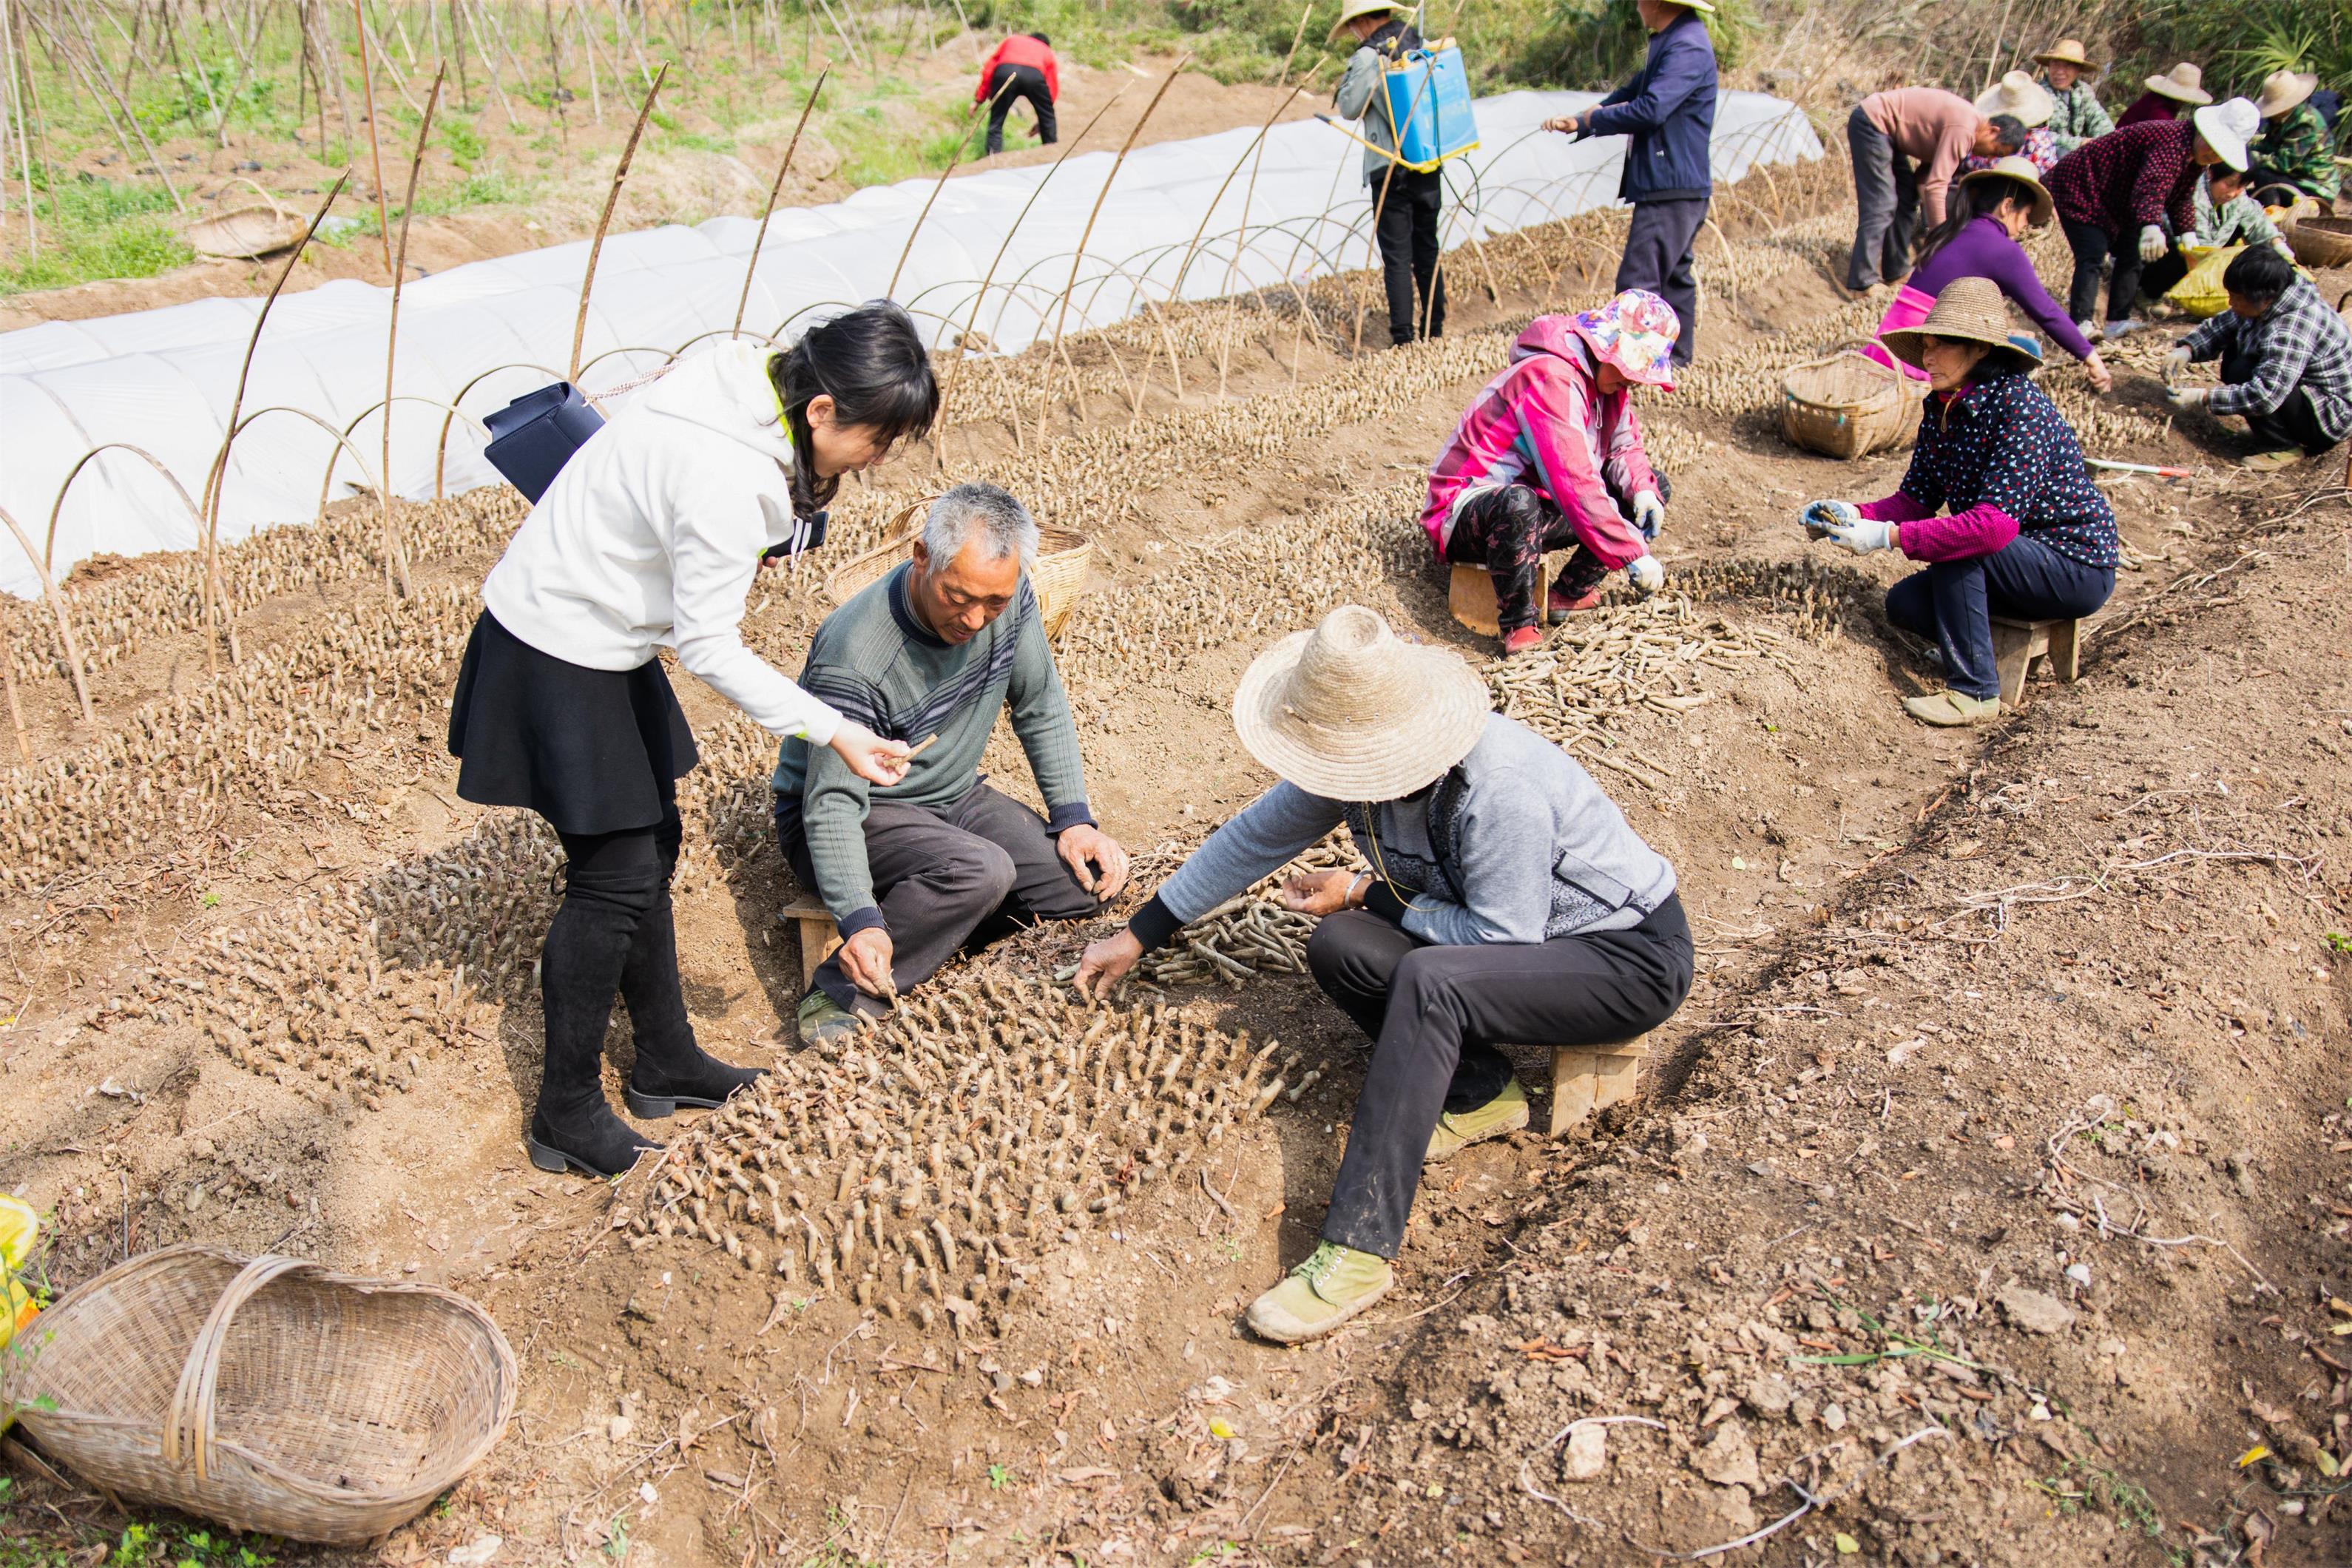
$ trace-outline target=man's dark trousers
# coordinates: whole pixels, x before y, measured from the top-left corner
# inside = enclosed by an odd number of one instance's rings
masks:
[[[2307,391],[2299,385],[2293,389],[2279,408],[2267,414],[2243,415],[2250,431],[2263,451],[2298,447],[2306,455],[2316,455],[2331,449],[2338,443],[2323,430]],[[2258,355],[2234,347],[2224,353],[2219,369],[2222,384],[2242,384],[2252,380],[2259,364]]]
[[[1857,228],[1845,281],[1855,291],[1906,277],[1912,267],[1911,251],[1919,206],[1916,170],[1859,105],[1848,118],[1848,135],[1857,205]]]
[[[1637,288],[1657,293],[1675,310],[1682,330],[1671,353],[1675,365],[1688,364],[1696,354],[1697,289],[1695,274],[1695,245],[1711,204],[1708,197],[1693,198],[1639,202],[1633,207],[1626,245],[1613,285],[1617,292]]]
[[[1441,337],[1445,310],[1444,290],[1439,265],[1439,219],[1444,195],[1443,170],[1416,172],[1394,165],[1390,172],[1368,176],[1370,195],[1378,212],[1377,240],[1382,261],[1392,344],[1402,344],[1422,336]],[[1420,330],[1426,316],[1426,331]]]
[[[869,874],[892,945],[892,977],[897,989],[908,991],[929,978],[960,950],[982,945],[1040,919],[1076,920],[1098,913],[1099,901],[1079,886],[1039,815],[982,783],[945,806],[920,806],[887,801],[871,801],[864,828]],[[837,953],[817,968],[814,982],[837,1005],[877,1016],[884,1005],[858,991],[845,975]],[[782,850],[804,888],[817,883],[797,818],[788,827],[779,822]]]
[[[1057,140],[1057,125],[1055,106],[1043,71],[1034,66],[1003,63],[992,74],[988,96],[991,106],[986,142],[986,153],[992,155],[1003,152],[1004,122],[1014,100],[1026,99],[1034,110],[1040,144],[1054,144]]]

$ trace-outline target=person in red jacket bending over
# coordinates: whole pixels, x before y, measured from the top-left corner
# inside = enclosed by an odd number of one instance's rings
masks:
[[[991,104],[985,152],[992,156],[1002,152],[1004,123],[1013,100],[1025,98],[1034,109],[1040,144],[1052,144],[1058,141],[1055,102],[1058,96],[1058,63],[1045,34],[1034,33],[1008,37],[982,65],[973,100]]]

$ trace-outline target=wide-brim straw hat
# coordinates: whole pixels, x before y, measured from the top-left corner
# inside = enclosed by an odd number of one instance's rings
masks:
[[[1927,318],[1915,326],[1885,331],[1880,338],[1891,353],[1907,364],[1923,369],[1924,340],[1928,337],[1981,342],[1990,346],[1991,354],[2021,370],[2039,365],[2042,357],[2034,340],[2011,331],[2006,300],[1998,285],[1988,278],[1971,276],[1955,279],[1938,294]]]
[[[1329,38],[1336,40],[1354,19],[1368,16],[1386,16],[1409,7],[1391,0],[1345,0],[1339,16],[1330,30]]]
[[[2063,38],[2050,49],[2035,56],[2036,64],[2065,63],[2086,70],[2094,68],[2087,57],[2084,45],[2078,39]]]
[[[2024,71],[2013,69],[2004,74],[1994,85],[1973,100],[1979,113],[1988,118],[2004,114],[2011,116],[2029,129],[2047,124],[2055,108],[2053,96]]]
[[[2261,115],[2253,101],[2238,96],[2219,104],[2192,110],[2190,117],[2194,129],[2226,166],[2237,171],[2245,172],[2251,163],[2250,142],[2260,128]]]
[[[1486,682],[1453,651],[1403,642],[1376,611],[1346,605],[1329,613],[1314,629],[1288,636],[1255,659],[1238,684],[1233,705],[1235,731],[1250,754],[1283,780],[1326,799],[1362,803],[1399,800],[1434,782],[1468,754],[1484,731],[1493,704]]]
[[[2263,80],[2255,101],[2259,116],[2265,120],[2275,118],[2307,100],[2318,85],[2318,76],[2283,69],[2270,74]]]
[[[2179,62],[2168,72],[2145,79],[2146,89],[2160,96],[2192,105],[2210,104],[2212,96],[2201,88],[2201,70],[2194,62]]]
[[[2037,228],[2046,226],[2054,216],[2054,201],[2041,181],[2039,171],[2030,160],[2012,153],[2000,159],[1993,163],[1963,175],[1959,183],[1964,186],[1974,182],[2000,178],[2013,181],[2029,187],[2034,196],[2029,218],[2030,225]]]

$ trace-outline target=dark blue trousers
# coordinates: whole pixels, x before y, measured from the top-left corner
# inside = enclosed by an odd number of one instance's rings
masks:
[[[1999,690],[1990,623],[1992,616],[2025,620],[2080,618],[2095,612],[2112,595],[2115,570],[2084,565],[2022,533],[1993,554],[1929,564],[1890,588],[1885,605],[1888,619],[1896,626],[1939,644],[1950,689],[1977,699],[1995,698]]]

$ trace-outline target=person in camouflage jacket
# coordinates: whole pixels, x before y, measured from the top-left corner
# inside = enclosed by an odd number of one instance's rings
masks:
[[[2115,129],[2113,119],[2098,99],[2090,79],[2092,70],[2080,41],[2063,38],[2053,48],[2035,58],[2043,69],[2041,84],[2051,93],[2054,107],[2045,126],[2061,157],[2086,142],[2106,134]]]
[[[2265,78],[2257,104],[2264,128],[2252,144],[2254,195],[2265,205],[2291,205],[2299,196],[2309,195],[2332,207],[2339,188],[2339,177],[2327,123],[2308,100],[2316,84],[2316,77],[2284,70]]]

